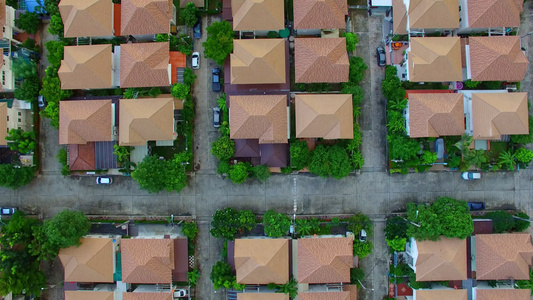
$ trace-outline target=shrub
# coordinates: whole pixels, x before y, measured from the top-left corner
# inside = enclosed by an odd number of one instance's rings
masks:
[[[207,34],[207,39],[202,45],[204,48],[204,53],[205,57],[213,59],[219,65],[223,65],[226,58],[233,50],[233,44],[234,32],[232,26],[229,22],[225,21],[221,21],[219,22],[215,22],[206,28]]]
[[[529,130],[529,134],[521,135],[511,135],[509,140],[513,143],[518,144],[528,144],[533,142],[533,117],[529,116],[528,122]]]
[[[255,216],[252,212],[248,210],[238,211],[229,207],[221,210],[217,210],[213,216],[213,219],[211,223],[211,228],[210,232],[213,237],[219,238],[223,238],[226,240],[233,240],[238,233],[253,229],[256,225]]]
[[[192,27],[195,25],[198,20],[199,13],[200,13],[198,9],[195,5],[194,3],[190,2],[188,3],[187,3],[185,7],[180,10],[180,17],[187,26]]]
[[[527,168],[532,160],[533,160],[533,151],[530,150],[525,148],[518,148],[520,149],[516,150],[514,154],[516,159],[520,165],[524,168]]]
[[[252,172],[255,177],[261,182],[265,182],[270,176],[271,175],[269,167],[265,165],[257,165],[259,166],[252,167]]]
[[[220,136],[216,141],[211,144],[211,153],[221,161],[226,160],[232,158],[235,152],[235,145],[233,140],[228,136]]]
[[[236,164],[231,166],[230,167],[229,176],[230,180],[236,184],[241,184],[245,182],[248,177],[251,166],[249,163],[245,162],[240,162]]]
[[[364,280],[365,274],[363,269],[361,268],[353,267],[355,268],[350,269],[350,282],[351,284],[355,284],[359,287],[357,288],[361,288],[361,286],[360,282]]]
[[[363,78],[364,77],[364,73],[368,68],[368,67],[364,62],[362,58],[358,57],[351,57],[349,63],[350,63],[349,76],[349,81],[352,82],[356,83],[360,82]]]
[[[348,32],[346,34],[345,32],[346,42],[346,46],[347,52],[353,52],[356,48],[357,43],[358,45],[358,38],[357,34],[356,34]]]
[[[267,210],[263,218],[264,231],[267,236],[277,238],[275,237],[280,237],[286,234],[289,230],[291,223],[289,217],[285,215],[280,213],[276,213],[272,210]]]
[[[350,231],[356,234],[360,234],[359,233],[362,229],[366,230],[367,236],[371,236],[373,232],[373,226],[368,216],[364,215],[365,214],[358,213],[348,219],[348,224],[346,228]]]
[[[464,86],[469,89],[473,89],[479,86],[482,83],[479,81],[473,81],[469,79],[470,80],[468,80],[464,82]]]
[[[370,241],[362,242],[357,239],[355,240],[354,241],[353,248],[353,252],[354,256],[358,256],[360,258],[358,259],[363,259],[372,253],[373,247],[373,243]]]
[[[232,288],[236,282],[236,277],[233,273],[231,267],[227,262],[223,261],[217,261],[215,265],[213,266],[211,271],[210,278],[213,283],[215,290],[224,287],[228,289]]]
[[[297,219],[296,222],[296,227],[295,229],[297,234],[299,234],[303,236],[312,234],[313,233],[318,232],[320,229],[320,222],[317,218],[314,218],[310,219]]]
[[[337,145],[328,146],[318,145],[311,153],[311,160],[309,164],[309,171],[320,176],[325,178],[332,177],[338,179],[348,176],[353,169],[352,163],[345,150],[341,147]]]
[[[223,160],[224,161],[219,161],[219,164],[217,168],[217,173],[220,174],[229,174],[229,172],[231,168],[230,164],[227,161]]]
[[[16,27],[28,33],[29,34],[33,34],[37,32],[39,27],[40,21],[38,14],[34,12],[26,12],[21,14],[20,14],[18,19],[15,20]]]
[[[515,219],[514,220],[513,231],[518,232],[523,232],[527,230],[531,224],[529,221],[521,220],[522,219],[524,219],[528,220],[530,219],[528,215],[525,213],[520,212],[515,214],[515,216],[521,219],[513,218]]]
[[[59,162],[62,166],[61,170],[61,174],[64,176],[67,176],[71,174],[68,163],[68,158],[67,151],[63,148],[61,148],[57,156]]]
[[[290,144],[290,152],[292,169],[300,170],[308,166],[311,157],[306,140],[299,141],[301,140],[293,140]]]
[[[200,275],[197,269],[192,269],[191,271],[187,272],[187,278],[191,286],[196,286]]]
[[[192,241],[196,236],[198,232],[197,224],[193,222],[186,222],[182,224],[182,229],[183,233],[188,239]]]
[[[391,240],[397,238],[407,238],[407,233],[408,223],[401,217],[395,217],[387,219],[385,229],[384,227],[385,234],[385,238],[389,240]]]
[[[400,238],[396,237],[392,240],[386,239],[386,241],[389,247],[396,251],[401,252],[405,250],[405,246],[407,241],[406,238]]]
[[[172,85],[171,89],[171,93],[173,97],[180,99],[184,99],[186,98],[190,91],[190,89],[189,85],[178,83],[176,83]]]
[[[523,231],[529,227],[529,222],[520,220],[513,217],[513,215],[503,210],[498,211],[490,212],[484,215],[487,218],[492,219],[494,233],[512,232],[518,229],[517,231]],[[519,213],[517,217],[528,219],[530,218],[527,214]],[[517,225],[517,221],[519,222]]]

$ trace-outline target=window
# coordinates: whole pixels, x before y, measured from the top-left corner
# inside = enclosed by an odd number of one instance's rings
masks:
[[[21,116],[21,112],[18,112],[18,116]]]
[[[9,121],[9,116],[7,116],[7,121]]]
[[[20,123],[21,122],[21,118],[18,118],[18,122]]]
[[[461,6],[459,6],[459,11],[461,11]]]

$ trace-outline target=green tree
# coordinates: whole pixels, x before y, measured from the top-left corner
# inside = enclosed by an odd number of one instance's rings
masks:
[[[48,31],[50,34],[57,35],[61,37],[63,37],[63,31],[64,29],[62,20],[60,16],[56,15],[52,15],[50,19],[50,25],[48,29]]]
[[[356,83],[349,82],[347,83],[343,83],[342,86],[341,93],[344,94],[352,94],[352,105],[354,109],[357,109],[361,105],[364,98],[364,92],[362,88]]]
[[[365,215],[360,213],[357,213],[348,219],[348,224],[346,228],[350,231],[356,233],[354,234],[359,234],[360,231],[364,229],[369,237],[373,232],[373,226],[371,221],[368,216]]]
[[[407,203],[407,218],[410,222],[418,224],[418,226],[411,224],[408,225],[407,235],[410,237],[414,237],[417,240],[431,240],[435,241],[439,239],[442,233],[442,230],[438,215],[432,210],[430,206],[425,205],[421,204],[420,205],[416,205],[412,203]]]
[[[46,221],[44,225],[44,229],[48,243],[55,245],[59,248],[67,248],[71,246],[80,246],[80,239],[88,233],[91,227],[91,223],[85,215],[80,211],[63,210],[51,219]]]
[[[431,208],[438,216],[441,230],[442,230],[441,234],[447,237],[465,239],[473,233],[474,227],[467,202],[447,197],[439,197],[436,202],[432,204]]]
[[[189,93],[190,92],[190,88],[189,85],[178,83],[174,83],[171,89],[171,93],[173,97],[180,99],[185,99]]]
[[[290,145],[290,156],[291,160],[290,160],[292,168],[296,170],[300,170],[308,166],[311,159],[311,154],[308,147],[306,140],[291,140]]]
[[[229,207],[221,210],[217,210],[213,216],[213,219],[211,223],[211,229],[210,231],[211,235],[217,238],[223,238],[226,240],[233,240],[238,233],[243,233],[246,231],[252,230],[256,225],[256,220],[255,216],[252,211],[246,210],[238,211]]]
[[[24,213],[20,211],[16,211],[11,217],[8,223],[1,228],[2,235],[0,237],[0,243],[4,249],[9,249],[18,246],[25,246],[31,244],[33,240],[33,230],[34,226],[40,226],[40,222],[36,219],[27,217]]]
[[[186,4],[185,8],[181,9],[180,12],[180,17],[183,21],[185,25],[189,27],[193,27],[196,23],[198,20],[199,13],[200,13],[198,9],[194,4],[193,2],[190,2]]]
[[[408,161],[416,158],[418,153],[420,149],[420,142],[416,139],[412,139],[406,136],[400,135],[394,135],[388,134],[387,138],[389,142],[389,157],[392,159]]]
[[[227,262],[223,261],[217,261],[212,268],[210,276],[211,281],[213,282],[214,288],[216,290],[222,287],[224,287],[228,289],[233,287],[236,282],[236,277],[232,271],[231,266]]]
[[[8,142],[8,144],[11,150],[17,151],[23,154],[29,153],[35,150],[36,144],[36,136],[34,131],[25,131],[21,129],[11,129],[8,134],[5,138]]]
[[[134,148],[135,147],[127,146],[120,146],[115,144],[113,147],[114,151],[113,152],[117,157],[117,161],[121,163],[124,162],[126,162],[130,160],[130,156],[131,152]]]
[[[388,122],[386,126],[387,126],[389,133],[401,135],[405,135],[406,131],[405,125],[406,121],[403,115],[400,111],[390,110],[389,110],[387,114],[387,116]]]
[[[181,225],[182,227],[183,234],[191,241],[193,241],[195,238],[198,232],[198,229],[196,223],[192,222],[186,222]]]
[[[349,61],[350,65],[349,72],[349,81],[354,83],[358,83],[362,80],[364,76],[364,72],[368,69],[368,67],[364,62],[362,58],[358,57],[351,57]]]
[[[137,181],[141,188],[151,193],[156,193],[165,190],[169,192],[174,191],[180,192],[187,184],[187,177],[184,165],[188,163],[191,157],[191,154],[187,152],[182,152],[175,155],[173,159],[169,161],[165,160],[160,160],[158,156],[146,156],[143,160],[132,173],[131,176]]]
[[[494,233],[499,233],[510,232],[512,231],[515,224],[515,219],[511,214],[506,211],[502,210],[498,211],[495,211],[486,213],[485,216],[487,218],[492,219],[492,221]]]
[[[37,66],[35,62],[30,61],[22,59],[15,59],[12,66],[12,70],[16,79],[28,79],[36,77],[38,77],[37,72]]]
[[[515,154],[510,151],[504,151],[499,154],[499,160],[498,165],[501,167],[499,168],[503,167],[509,170],[514,170],[516,166]]]
[[[405,247],[407,240],[406,238],[399,238],[397,237],[391,240],[387,239],[386,240],[386,241],[389,247],[396,251],[401,252],[405,250]]]
[[[185,68],[184,71],[184,75],[183,73],[184,79],[184,84],[191,86],[193,85],[195,80],[197,77],[193,72],[193,70],[189,68]]]
[[[437,152],[423,151],[422,158],[421,156],[422,164],[424,164],[429,165],[435,163],[437,159]]]
[[[46,284],[46,278],[43,272],[40,270],[38,261],[37,261],[25,251],[13,250],[3,250],[1,256],[0,270],[2,270],[0,277],[0,294],[5,295],[9,294],[11,292],[15,295],[19,295],[23,293],[30,295],[34,295],[39,296]]]
[[[283,236],[288,233],[291,223],[289,217],[285,215],[280,213],[276,213],[275,211],[271,210],[267,210],[263,218],[264,232],[267,236],[275,238]]]
[[[233,50],[233,44],[234,32],[232,27],[230,23],[226,21],[221,21],[219,22],[215,22],[206,28],[207,33],[207,37],[206,42],[202,43],[202,45],[204,48],[204,53],[205,57],[213,59],[218,65],[223,65],[226,58]]]
[[[13,189],[17,189],[22,186],[23,186],[31,182],[34,177],[34,173],[35,171],[33,167],[21,167],[8,164],[0,164],[0,186],[9,188]]]
[[[361,288],[361,282],[364,280],[365,276],[364,270],[360,267],[359,268],[355,267],[350,269],[350,282],[351,284],[355,284],[359,287],[357,288]]]
[[[196,286],[200,275],[197,269],[192,269],[191,271],[187,272],[187,278],[191,286]]]
[[[528,167],[530,163],[533,159],[533,151],[530,150],[525,148],[520,148],[516,150],[514,154],[517,160],[521,167],[526,168]]]
[[[297,296],[298,292],[298,283],[295,279],[291,277],[287,283],[278,285],[278,284],[271,283],[267,285],[268,289],[275,290],[276,290],[276,293],[283,293],[289,295],[289,297],[293,299]]]
[[[265,182],[270,176],[271,175],[269,167],[265,165],[259,165],[252,167],[252,172],[255,177],[261,182]]]
[[[18,19],[15,20],[15,25],[20,29],[28,33],[29,34],[33,34],[37,32],[39,27],[40,21],[38,14],[34,12],[27,12],[20,14]]]
[[[22,42],[20,46],[29,50],[32,51],[39,53],[41,52],[41,50],[38,45],[37,45],[35,40],[31,38],[28,38]]]
[[[320,222],[317,218],[313,218],[311,219],[297,219],[296,222],[296,233],[301,235],[303,236],[312,234],[318,232],[320,229]]]
[[[481,83],[480,81],[473,81],[469,79],[464,82],[464,86],[469,89],[474,89],[478,87]]]
[[[531,222],[529,221],[524,221],[527,220],[530,220],[530,217],[525,213],[519,212],[514,215],[514,216],[518,218],[514,218],[514,223],[513,228],[512,230],[516,232],[523,232],[527,230],[531,224]],[[521,219],[526,219],[524,220]]]
[[[521,135],[511,135],[509,140],[513,143],[518,144],[528,144],[533,142],[533,117],[530,115],[528,119],[529,134]]]
[[[328,146],[318,145],[311,153],[311,159],[309,165],[309,171],[322,177],[332,177],[338,179],[348,176],[353,169],[350,159],[344,149],[337,145]]]
[[[211,144],[211,153],[221,161],[230,159],[234,155],[235,151],[235,145],[233,140],[228,136],[221,136]]]
[[[48,12],[49,15],[57,15],[61,14],[59,12],[58,5],[60,1],[61,0],[44,0],[44,4],[46,12]]]
[[[353,252],[354,256],[358,256],[359,259],[363,259],[372,253],[373,247],[373,243],[370,241],[362,242],[357,239],[355,239],[353,245]]]
[[[226,161],[222,160],[224,161],[219,161],[219,163],[217,169],[217,173],[222,175],[223,174],[229,174],[231,167],[228,161]]]
[[[385,228],[384,229],[385,233],[385,237],[387,240],[391,240],[397,238],[407,238],[407,234],[408,224],[402,217],[395,217],[387,219]]]
[[[348,33],[345,33],[346,41],[346,46],[347,52],[351,52],[355,51],[356,47],[356,46],[358,43],[358,35],[350,32],[346,32]]]
[[[63,43],[65,42],[52,40],[45,43],[45,47],[46,47],[48,53],[47,57],[49,62],[52,67],[59,68],[61,64],[61,60],[63,59],[64,46],[67,44]]]
[[[20,87],[16,88],[14,94],[16,99],[22,100],[33,103],[36,102],[39,94],[39,84],[40,86],[39,78],[36,76],[32,77],[30,77],[23,80]]]
[[[245,182],[248,177],[251,166],[249,163],[241,162],[238,163],[230,167],[229,176],[230,180],[236,184],[240,184]]]

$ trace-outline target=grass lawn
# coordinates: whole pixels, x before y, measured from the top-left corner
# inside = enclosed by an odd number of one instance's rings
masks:
[[[169,160],[173,159],[174,155],[175,154],[179,153],[185,150],[185,142],[182,136],[180,136],[175,140],[174,141],[174,145],[172,146],[155,146],[155,142],[149,142],[149,144],[152,150],[152,155],[157,155],[155,156],[163,157],[167,160]]]
[[[508,143],[506,142],[491,142],[490,145],[490,151],[487,151],[487,153],[490,159],[490,161],[498,161],[500,153],[508,150]]]

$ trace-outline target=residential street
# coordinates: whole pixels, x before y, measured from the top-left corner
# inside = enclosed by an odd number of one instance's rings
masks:
[[[42,172],[31,184],[18,190],[0,189],[1,205],[17,207],[26,212],[40,215],[47,218],[64,209],[78,209],[87,214],[138,215],[154,215],[161,216],[189,214],[197,217],[200,230],[196,258],[202,276],[199,282],[197,300],[225,299],[222,291],[214,291],[209,276],[212,265],[221,258],[222,241],[211,237],[209,233],[211,217],[216,210],[229,206],[239,209],[250,209],[258,215],[269,209],[292,215],[295,202],[298,214],[351,214],[359,212],[369,215],[374,221],[374,253],[361,263],[367,275],[362,299],[381,300],[387,292],[388,252],[382,231],[385,216],[391,212],[403,210],[407,202],[431,202],[441,195],[466,200],[485,201],[488,209],[503,208],[517,208],[533,216],[533,168],[512,172],[484,173],[482,179],[477,181],[463,181],[458,172],[435,172],[391,175],[386,171],[387,161],[385,115],[385,101],[381,92],[381,81],[384,76],[384,69],[377,66],[374,55],[376,48],[381,42],[381,17],[368,17],[366,10],[351,10],[352,30],[360,36],[356,55],[363,57],[369,68],[363,82],[365,96],[360,124],[363,131],[363,152],[366,163],[360,175],[352,175],[341,180],[321,178],[307,174],[289,175],[273,175],[266,183],[250,180],[241,185],[236,185],[216,174],[217,161],[210,153],[210,144],[219,134],[212,124],[212,109],[216,104],[217,95],[211,91],[211,70],[216,64],[211,60],[201,57],[201,69],[194,72],[198,77],[194,86],[194,98],[196,102],[195,141],[195,174],[189,179],[189,186],[180,193],[168,193],[150,194],[139,189],[138,185],[129,177],[115,177],[112,186],[96,185],[94,177],[66,178],[60,175],[60,165],[57,161],[58,133],[46,119],[42,120],[41,131],[43,154]],[[523,35],[533,30],[532,2],[525,3],[523,25],[519,33]],[[530,61],[533,62],[533,36],[529,35],[522,40]],[[195,51],[203,52],[201,45],[206,36],[206,26],[216,19],[203,18],[203,38],[195,43]],[[521,86],[522,91],[533,93],[532,74],[530,70]]]

